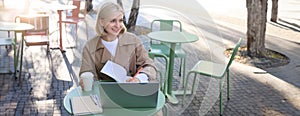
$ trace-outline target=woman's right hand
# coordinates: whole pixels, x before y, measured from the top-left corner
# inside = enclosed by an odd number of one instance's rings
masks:
[[[83,90],[84,87],[84,84],[82,79],[80,79],[79,84]]]

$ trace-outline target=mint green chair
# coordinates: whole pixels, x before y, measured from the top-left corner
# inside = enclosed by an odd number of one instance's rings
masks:
[[[169,62],[169,59],[166,55],[153,52],[148,52],[148,56],[152,59],[154,60],[155,55],[156,57],[158,56],[164,58],[166,62],[165,70],[165,74],[164,77],[165,77],[163,80],[163,76],[161,71],[158,71],[158,72],[160,76],[160,87],[161,87],[160,89],[165,95],[167,90],[166,87],[167,89],[167,80],[168,76],[169,64],[168,66]]]
[[[220,79],[219,88],[219,105],[220,115],[222,115],[222,81],[226,74],[227,80],[227,100],[230,100],[229,92],[230,88],[229,81],[230,81],[229,74],[230,73],[229,68],[237,52],[239,47],[242,40],[241,38],[240,38],[236,45],[230,58],[227,64],[226,65],[222,64],[220,64],[208,61],[201,60],[197,62],[197,64],[189,71],[185,80],[185,85],[183,97],[183,104],[185,103],[185,99],[186,95],[187,87],[189,76],[190,74],[194,74],[193,82],[192,87],[191,94],[193,94],[194,90],[195,83],[195,79],[197,75],[197,74],[213,78],[218,79]]]
[[[177,31],[173,28],[176,26],[180,26],[179,27],[178,31],[182,31],[182,25],[180,21],[176,20],[172,20],[156,19],[158,20],[153,20],[151,23],[151,31]],[[170,50],[170,46],[168,43],[160,42],[153,42],[156,40],[152,40],[150,37],[150,45],[151,49],[150,52],[155,53],[154,57],[165,57],[162,55],[169,57],[169,52],[170,54],[169,48]],[[175,53],[175,57],[176,57],[180,58],[181,62],[180,63],[179,76],[181,76],[181,74],[184,78],[185,74],[185,61],[186,55],[185,51],[181,48],[181,44],[177,44],[179,45],[176,45]],[[159,24],[159,30],[154,30],[154,28],[155,24]]]

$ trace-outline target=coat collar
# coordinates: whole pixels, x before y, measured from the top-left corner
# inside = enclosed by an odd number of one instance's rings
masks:
[[[116,55],[114,58],[110,53],[104,46],[101,40],[101,37],[99,36],[95,37],[97,38],[97,43],[96,48],[94,52],[95,53],[100,50],[103,50],[102,57],[101,61],[99,62],[104,63],[108,60],[110,60],[114,61],[116,56],[116,58],[120,57],[117,55],[122,55],[122,53],[118,53],[122,51],[123,47],[125,47],[129,45],[136,44],[136,40],[135,39],[131,37],[125,32],[124,34],[120,34],[119,36],[119,40],[116,51]]]
[[[133,40],[132,39],[134,38],[130,38],[126,37],[127,33],[127,32],[124,33],[119,35],[119,39],[118,46],[124,46],[132,44],[134,44],[137,42]],[[97,40],[98,39],[96,48],[94,52],[98,51],[100,49],[104,49],[104,46],[100,39],[102,38],[99,36],[97,36]]]

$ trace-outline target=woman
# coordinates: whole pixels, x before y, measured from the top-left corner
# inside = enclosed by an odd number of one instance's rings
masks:
[[[143,45],[137,36],[131,33],[126,32],[126,28],[123,23],[123,19],[124,13],[123,9],[118,5],[114,3],[109,2],[104,4],[100,9],[97,15],[96,22],[96,30],[97,36],[87,42],[84,47],[82,53],[82,62],[79,75],[85,72],[93,72],[95,80],[112,80],[110,77],[100,72],[104,65],[109,60],[122,66],[127,70],[127,76],[132,76],[126,82],[147,82],[156,80],[156,74],[157,72],[153,60],[148,57],[148,54]],[[132,78],[140,67],[144,68],[137,74],[136,78]],[[82,80],[80,80],[80,85],[83,86]]]

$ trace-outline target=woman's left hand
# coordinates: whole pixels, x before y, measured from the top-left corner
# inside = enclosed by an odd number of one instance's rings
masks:
[[[84,84],[82,79],[80,79],[79,84],[83,90],[84,87]]]
[[[136,83],[140,83],[140,80],[138,78],[134,78],[132,77],[130,78],[129,78],[125,81],[127,82]]]

